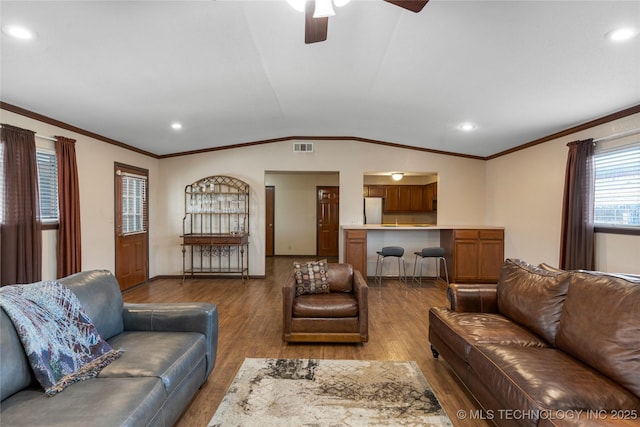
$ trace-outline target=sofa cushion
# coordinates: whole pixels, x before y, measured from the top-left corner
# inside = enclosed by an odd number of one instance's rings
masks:
[[[561,350],[554,348],[527,347],[507,345],[481,344],[472,349],[469,356],[469,366],[483,381],[487,388],[492,391],[502,408],[516,408],[527,414],[534,414],[550,410],[575,410],[587,408],[591,409],[610,410],[632,409],[640,407],[640,400],[630,392],[595,370],[583,364]],[[531,425],[537,425],[537,419],[525,420],[531,421]]]
[[[460,357],[466,361],[471,347],[480,343],[510,344],[524,346],[548,347],[547,342],[501,314],[469,312],[456,312],[440,307],[431,307],[429,314],[429,320],[430,330],[442,337],[456,353]]]
[[[334,318],[353,317],[358,316],[358,303],[356,298],[353,294],[341,293],[329,293],[331,294],[313,295],[302,295],[294,299],[292,309],[293,317],[328,318]]]
[[[640,285],[616,276],[592,272],[575,272],[569,290],[564,306],[557,339],[557,346],[608,376],[640,397]]]
[[[562,311],[562,307],[568,290],[571,273],[551,271],[537,267],[520,260],[507,259],[502,268],[497,288],[497,301],[499,312],[524,326],[554,345]]]
[[[311,261],[306,263],[294,262],[294,270],[295,288],[296,296],[308,294],[329,293],[330,290],[327,278],[327,265],[326,261]]]
[[[345,292],[353,292],[353,269],[350,264],[342,263],[330,263],[328,266],[328,280],[330,284],[330,292],[334,293]]]
[[[113,378],[105,379],[95,378],[75,384],[54,397],[47,397],[41,388],[28,388],[2,401],[2,425],[7,426],[94,427],[128,426],[133,427],[152,425],[165,400],[163,387],[159,378]]]
[[[100,372],[99,378],[146,377],[157,377],[161,379],[168,396],[177,386],[197,365],[205,360],[206,354],[206,344],[204,336],[199,333],[177,332],[125,332],[107,341],[112,347],[123,350],[121,358],[115,361]]]

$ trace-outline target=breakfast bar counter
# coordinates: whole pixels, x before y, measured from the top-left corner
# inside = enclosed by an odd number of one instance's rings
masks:
[[[369,272],[374,272],[377,256],[376,252],[385,246],[402,246],[405,250],[404,256],[408,276],[412,275],[415,257],[414,253],[426,247],[444,247],[451,282],[461,283],[496,283],[504,260],[504,227],[477,225],[462,226],[456,225],[412,224],[355,224],[341,226],[344,234],[344,260],[367,277]],[[391,262],[385,269],[385,275],[392,276],[398,274]],[[435,276],[435,263],[424,272],[428,276]]]

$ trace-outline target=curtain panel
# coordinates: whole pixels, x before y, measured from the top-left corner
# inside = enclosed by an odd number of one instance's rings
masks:
[[[561,239],[560,268],[567,270],[583,269],[594,270],[594,233],[593,214],[594,180],[593,158],[594,146],[593,138],[581,141],[577,141],[567,144],[569,148],[566,170],[562,217],[562,232]]]
[[[0,124],[0,142],[3,147],[3,202],[2,223],[0,227],[0,243],[2,250],[2,255],[0,265],[0,285],[37,282],[41,280],[42,256],[42,239],[39,206],[38,175],[37,171],[35,137],[35,132],[4,124]]]
[[[80,213],[79,187],[75,147],[75,140],[60,136],[56,136],[56,153],[58,168],[58,189],[59,223],[57,241],[57,277],[61,278],[77,272],[81,271],[81,236]]]

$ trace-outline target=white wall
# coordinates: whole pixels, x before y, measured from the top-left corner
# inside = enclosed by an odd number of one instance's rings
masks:
[[[208,175],[230,175],[248,182],[251,187],[251,214],[249,255],[250,275],[264,275],[265,227],[264,193],[265,173],[270,171],[313,172],[329,171],[339,173],[340,199],[340,224],[362,224],[362,195],[363,177],[365,173],[389,171],[393,170],[437,173],[439,177],[439,218],[447,218],[446,222],[467,225],[485,223],[485,161],[435,154],[353,141],[315,141],[314,153],[308,154],[292,153],[292,141],[273,143],[163,159],[160,163],[159,185],[163,190],[160,196],[158,217],[159,223],[154,241],[156,245],[153,250],[157,264],[163,268],[157,274],[179,274],[181,270],[180,235],[184,204],[183,198],[184,186]],[[342,258],[342,242],[339,250]]]
[[[487,221],[489,225],[501,225],[506,227],[505,238],[505,253],[507,257],[520,258],[532,263],[546,262],[556,267],[559,263],[562,201],[568,147],[567,142],[592,138],[596,139],[640,128],[640,113],[628,117],[506,155],[487,162]],[[603,234],[597,234],[595,251],[596,261],[595,269],[612,272],[640,273],[640,236]]]
[[[251,187],[250,275],[264,275],[265,220],[264,201],[265,173],[269,171],[338,172],[341,196],[340,219],[341,224],[362,224],[362,187],[364,174],[391,171],[438,173],[438,225],[468,225],[483,224],[505,226],[505,255],[534,263],[547,262],[557,266],[559,256],[560,220],[567,142],[591,137],[598,138],[640,127],[640,114],[629,117],[488,161],[484,161],[352,141],[316,141],[314,154],[292,153],[292,142],[280,142],[170,158],[160,160],[143,155],[1,109],[0,121],[50,136],[61,135],[76,139],[80,183],[83,259],[83,269],[103,268],[114,271],[114,202],[113,163],[118,162],[148,169],[150,198],[150,276],[182,274],[180,238],[184,213],[184,187],[200,178],[211,175],[230,175],[248,182]],[[596,269],[639,274],[640,236],[597,234],[596,239]],[[55,232],[44,232],[44,279],[55,277]]]
[[[150,189],[149,200],[150,211],[149,226],[152,234],[155,228],[158,209],[157,200],[158,187],[153,184],[157,179],[158,169],[158,160],[138,153],[51,125],[1,109],[1,122],[34,131],[39,135],[51,137],[58,135],[76,139],[76,154],[77,158],[80,190],[81,218],[82,270],[105,269],[115,272],[114,217],[114,161],[144,168],[149,170]],[[43,280],[55,279],[56,273],[55,249],[56,239],[54,231],[45,231],[43,235]],[[152,248],[150,259],[150,277],[158,274]]]

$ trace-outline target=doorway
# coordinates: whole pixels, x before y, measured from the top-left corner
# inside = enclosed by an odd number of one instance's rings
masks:
[[[340,174],[336,171],[265,171],[265,205],[269,203],[269,196],[266,192],[268,187],[273,187],[273,222],[266,218],[266,205],[264,216],[265,220],[264,227],[265,255],[270,249],[268,242],[271,232],[269,224],[273,223],[273,256],[307,256],[316,257],[318,248],[317,237],[318,232],[317,193],[319,187],[331,187],[340,188]],[[337,210],[335,217],[337,222]]]
[[[317,187],[317,220],[318,224],[316,237],[317,245],[316,253],[318,257],[338,257],[339,227],[339,187],[334,186],[326,187]]]
[[[122,291],[144,282],[148,280],[148,170],[118,163],[114,163],[115,196],[115,274]]]
[[[266,228],[265,245],[266,243],[265,254],[268,257],[274,256],[275,251],[274,248],[274,242],[275,230],[274,226],[275,220],[275,212],[274,208],[275,204],[275,186],[265,186],[265,208],[266,216],[265,220]]]

